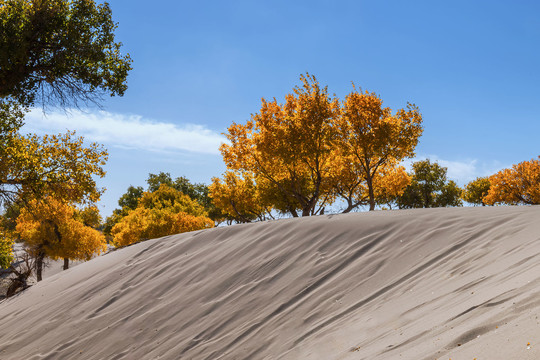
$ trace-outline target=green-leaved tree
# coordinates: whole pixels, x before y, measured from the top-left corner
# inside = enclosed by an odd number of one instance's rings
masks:
[[[123,95],[127,88],[126,79],[131,66],[130,56],[121,54],[120,49],[122,44],[116,41],[114,32],[117,26],[112,20],[110,7],[107,3],[99,4],[92,0],[0,0],[0,99],[12,98],[20,104],[26,106],[35,104],[68,106],[80,102],[94,102],[106,93],[113,95]]]
[[[470,182],[466,185],[462,195],[463,200],[469,203],[476,205],[486,206],[484,199],[488,194],[491,186],[490,181],[488,177],[479,177],[474,180]]]
[[[412,165],[411,182],[402,195],[396,198],[396,202],[399,208],[426,208],[439,207],[462,206],[462,202],[460,197],[462,191],[453,180],[447,180],[447,168],[441,166],[436,162],[432,162],[428,159],[415,162]]]

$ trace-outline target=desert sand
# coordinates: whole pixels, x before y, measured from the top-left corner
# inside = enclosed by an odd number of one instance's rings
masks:
[[[112,252],[45,279],[21,294],[0,303],[0,359],[402,359],[540,359],[540,207],[509,207],[432,209],[369,212],[272,221],[218,228],[155,239]]]

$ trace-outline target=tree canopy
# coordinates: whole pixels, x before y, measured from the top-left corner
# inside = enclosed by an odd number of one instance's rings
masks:
[[[95,177],[103,177],[105,173],[103,167],[108,156],[107,151],[97,144],[93,143],[87,146],[82,137],[76,137],[74,132],[69,132],[65,134],[40,136],[34,135],[21,136],[17,131],[11,131],[0,138],[4,146],[0,147],[0,208],[4,209],[3,220],[4,230],[14,230],[15,223],[21,213],[21,209],[28,205],[32,201],[54,198],[66,203],[73,203],[90,204],[98,201],[103,191],[96,186]],[[11,247],[12,239],[7,234],[0,247],[0,256],[4,261],[12,260]],[[43,259],[48,255],[47,251],[36,251],[31,254],[37,256],[36,266],[40,275]],[[33,225],[34,233],[39,232],[37,224],[41,220],[45,226],[52,220],[44,218],[35,218]],[[79,215],[89,221],[93,218],[94,225],[99,214],[89,212]],[[87,236],[87,230],[76,230],[68,236]],[[71,259],[72,255],[67,254],[66,259]],[[29,238],[28,231],[25,236]]]
[[[376,94],[367,92],[363,93],[355,89],[347,95],[342,105],[342,115],[339,119],[338,125],[345,155],[350,157],[349,169],[358,167],[357,174],[365,183],[370,210],[374,210],[376,202],[374,182],[377,174],[381,174],[398,165],[401,160],[414,156],[414,150],[423,131],[422,126],[422,118],[418,108],[412,104],[408,104],[407,110],[401,109],[392,114],[391,109],[383,106],[383,102]]]
[[[249,172],[256,177],[261,177],[269,181],[273,191],[283,199],[288,211],[294,216],[298,216],[298,209],[303,216],[316,214],[317,204],[325,188],[330,188],[327,182],[332,156],[333,143],[336,136],[336,129],[333,124],[339,115],[339,100],[329,95],[326,87],[321,87],[315,77],[308,74],[301,76],[302,86],[295,87],[292,94],[286,95],[284,104],[279,104],[276,99],[269,101],[262,99],[261,109],[244,125],[232,123],[226,135],[231,144],[222,144],[221,150],[227,168],[231,170]]]
[[[405,190],[402,195],[397,197],[396,201],[399,208],[426,208],[456,206],[461,206],[462,202],[460,198],[461,194],[461,190],[453,180],[447,180],[447,168],[441,166],[436,162],[432,162],[428,159],[415,162],[412,165],[411,183]]]
[[[148,185],[148,191],[151,192],[157,191],[162,184],[166,185],[179,191],[196,201],[201,205],[206,208],[210,214],[212,211],[211,207],[212,205],[208,194],[209,190],[207,185],[200,183],[193,183],[187,178],[182,176],[175,179],[171,177],[170,173],[161,172],[157,174],[150,173],[146,181]]]
[[[94,202],[98,200],[103,190],[97,188],[94,176],[103,177],[105,173],[103,167],[108,157],[107,151],[100,144],[93,143],[86,146],[82,137],[76,137],[74,132],[69,132],[65,134],[37,136],[33,135],[22,136],[17,133],[10,134],[6,140],[7,146],[0,148],[0,201],[12,200],[16,197],[23,198],[27,196],[38,197],[45,194],[73,202]]]
[[[260,189],[250,173],[241,173],[228,171],[223,175],[223,179],[213,178],[210,187],[210,196],[214,205],[220,210],[227,221],[230,222],[246,223],[254,220],[264,220],[267,214],[271,217],[270,210],[271,206],[262,196]]]
[[[508,204],[512,205],[523,204],[535,205],[540,204],[540,155],[538,159],[533,159],[514,165],[509,169],[504,169],[489,177],[490,185],[489,191],[483,200],[488,204]]]
[[[15,219],[20,220],[17,224],[30,243],[38,233],[44,234],[48,225],[55,221],[59,230],[64,227],[59,222],[71,217],[70,209],[75,203],[88,204],[98,200],[103,190],[97,187],[94,178],[105,176],[104,166],[108,152],[96,143],[86,144],[82,137],[76,137],[74,132],[56,135],[22,135],[18,132],[24,121],[24,116],[30,107],[38,105],[68,107],[90,102],[98,104],[104,94],[123,96],[127,88],[126,78],[131,67],[131,60],[128,54],[121,55],[121,43],[116,41],[114,33],[117,26],[112,20],[110,7],[107,3],[99,4],[92,0],[0,0],[0,203],[9,218],[5,223],[14,228]],[[60,202],[63,215],[56,213],[60,217],[53,219],[47,218],[43,209],[55,201]],[[77,213],[82,221],[96,223],[98,215],[94,209]],[[63,239],[70,239],[76,230],[81,237],[87,230],[80,230],[71,219],[68,228],[78,228],[69,234],[60,232]],[[0,248],[0,257],[5,258],[11,256],[3,244]],[[30,221],[30,207],[34,213],[43,215]],[[66,252],[68,258],[76,255]]]
[[[71,206],[67,202],[50,197],[40,200],[32,200],[22,209],[17,221],[16,231],[25,243],[28,252],[37,259],[37,278],[40,282],[43,261],[46,256],[53,259],[78,260],[90,260],[94,255],[106,251],[105,237],[98,231],[86,225],[77,219],[81,212]]]
[[[136,242],[178,233],[214,227],[214,222],[208,217],[204,207],[188,196],[179,191],[164,184],[162,184],[155,192],[144,192],[136,208],[130,212],[114,225],[111,231],[114,245],[118,247],[130,245]]]
[[[129,55],[122,55],[120,51],[121,43],[115,41],[114,32],[117,26],[112,20],[110,7],[107,3],[99,4],[92,0],[0,0],[0,99],[10,98],[22,105],[31,105],[35,104],[67,106],[79,102],[94,102],[105,93],[112,95],[123,95],[127,87],[126,79],[132,63]]]
[[[485,206],[486,204],[484,198],[488,195],[491,185],[490,181],[488,177],[479,177],[474,180],[470,182],[466,185],[464,190],[462,194],[462,198],[467,202],[476,205],[480,205]]]
[[[230,142],[222,145],[220,149],[228,171],[222,180],[214,180],[214,190],[220,189],[219,194],[233,194],[232,189],[228,191],[222,186],[237,186],[238,182],[230,181],[231,174],[248,174],[261,199],[265,200],[263,207],[269,206],[276,211],[289,213],[293,216],[306,216],[319,214],[337,199],[342,197],[347,203],[346,212],[368,203],[372,211],[380,199],[393,193],[400,194],[410,180],[398,163],[403,159],[412,157],[422,131],[422,117],[417,107],[409,103],[407,110],[399,109],[394,113],[388,108],[383,107],[381,99],[376,94],[354,90],[341,103],[336,96],[330,96],[327,88],[320,85],[314,76],[308,74],[300,76],[301,86],[294,87],[292,93],[285,96],[285,102],[281,104],[274,98],[271,102],[262,98],[261,109],[244,124],[233,123],[225,134]],[[219,195],[215,190],[212,196]],[[252,212],[261,213],[251,208]]]
[[[163,184],[171,188],[186,195],[204,208],[210,218],[215,221],[219,221],[223,216],[213,203],[209,196],[209,188],[204,184],[190,182],[186,177],[180,177],[173,179],[169,173],[161,172],[157,174],[150,173],[146,181],[148,186],[146,192],[151,193],[156,192]],[[127,190],[118,201],[120,208],[113,210],[113,214],[106,219],[104,230],[104,234],[111,235],[112,228],[133,210],[137,208],[145,192],[143,187],[130,185]]]

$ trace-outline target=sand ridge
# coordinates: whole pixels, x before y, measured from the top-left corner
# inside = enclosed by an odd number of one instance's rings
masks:
[[[0,303],[0,359],[408,359],[540,359],[540,261],[540,206],[403,210],[347,214],[272,221],[205,230],[147,241],[105,255],[44,280],[24,293]]]

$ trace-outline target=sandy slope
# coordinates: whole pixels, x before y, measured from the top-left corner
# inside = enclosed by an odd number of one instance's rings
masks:
[[[20,295],[0,303],[0,359],[455,359],[540,359],[540,207],[494,207],[375,212],[285,220],[227,227],[179,235],[145,242],[105,255],[47,279]]]

